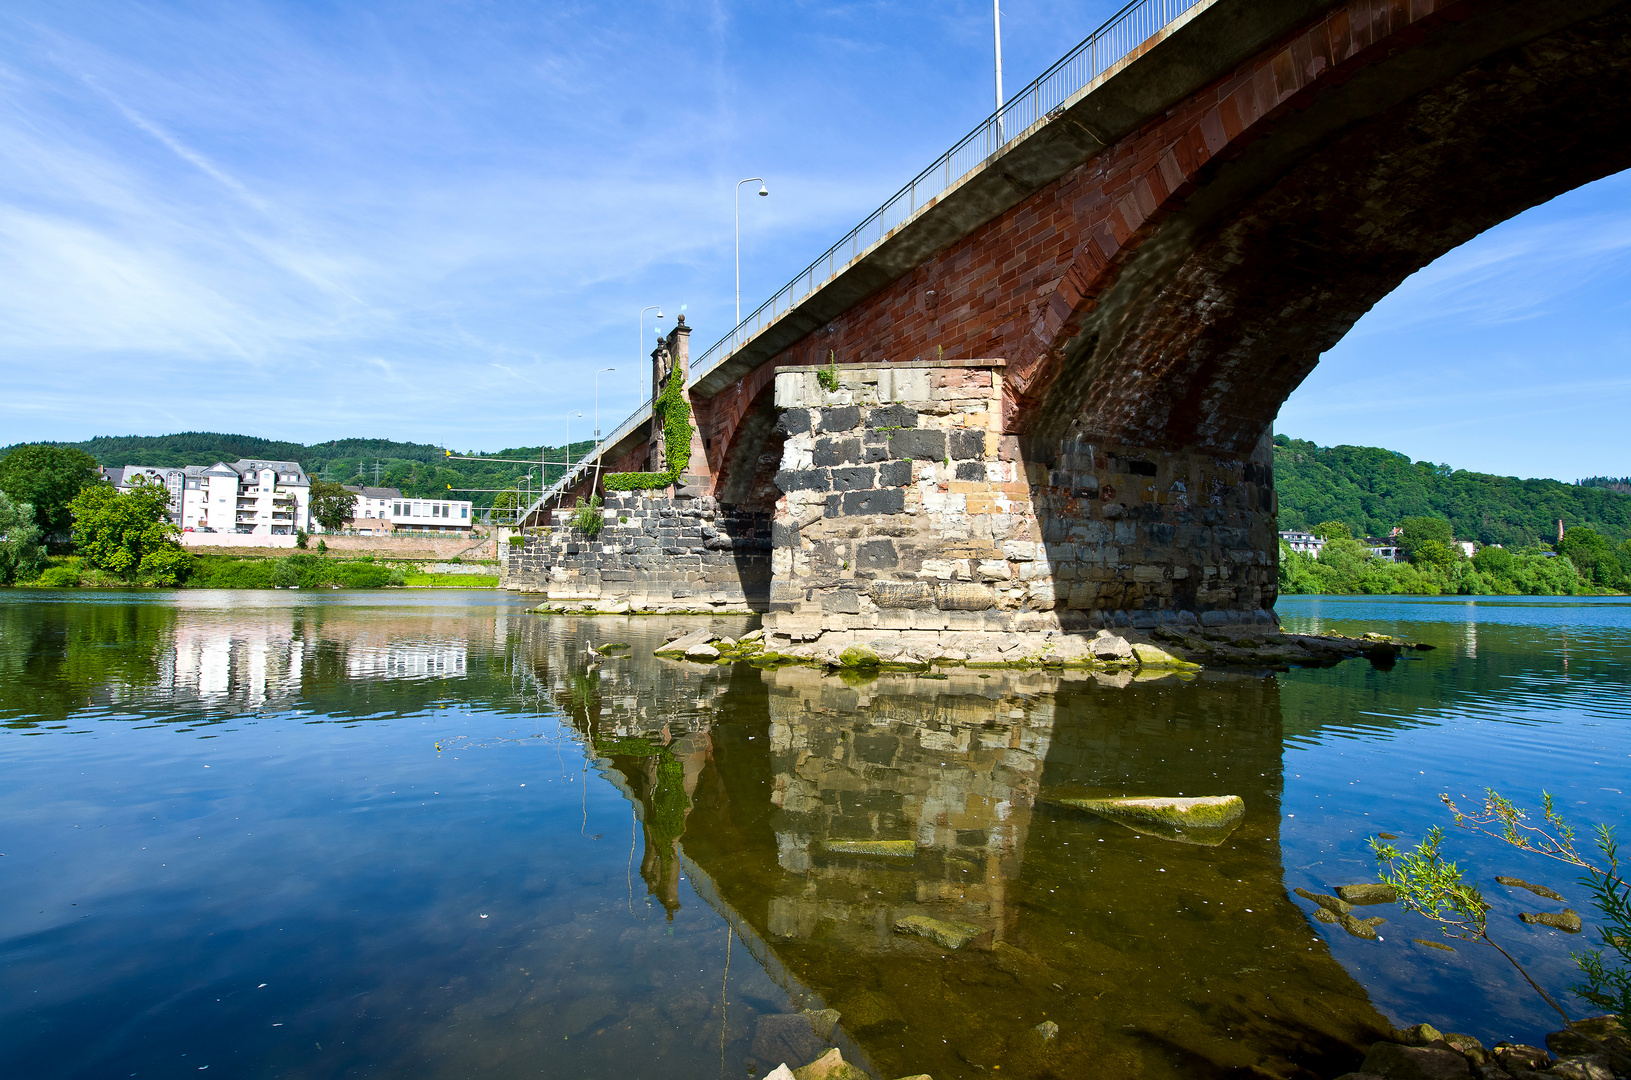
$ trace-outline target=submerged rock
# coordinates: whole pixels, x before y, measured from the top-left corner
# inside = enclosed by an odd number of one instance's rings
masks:
[[[1519,917],[1524,923],[1544,925],[1572,934],[1580,933],[1584,927],[1577,911],[1567,908],[1560,912],[1520,913]]]
[[[1508,887],[1525,889],[1544,898],[1560,902],[1566,902],[1565,897],[1548,887],[1531,883],[1515,877],[1497,875],[1495,879],[1497,883]]]
[[[792,1075],[795,1080],[870,1080],[866,1073],[844,1061],[839,1050],[834,1047],[806,1066],[793,1070]]]
[[[812,1060],[822,1052],[828,1039],[816,1032],[810,1017],[803,1013],[765,1015],[760,1017],[755,1028],[751,1051],[753,1057],[761,1061],[791,1062]]]
[[[1239,826],[1244,814],[1244,802],[1238,795],[1194,797],[1068,798],[1053,800],[1059,804],[1083,810],[1115,822],[1142,834],[1203,846],[1218,846]]]
[[[1380,917],[1361,919],[1351,915],[1338,915],[1337,919],[1339,924],[1349,933],[1353,936],[1368,940],[1377,940],[1379,936],[1376,932],[1375,927],[1383,924],[1386,920]]]
[[[897,857],[914,857],[916,852],[916,842],[912,840],[826,840],[822,846],[826,851],[837,854],[852,854]]]
[[[1342,915],[1350,913],[1353,908],[1353,904],[1334,896],[1314,893],[1299,887],[1293,890],[1295,894],[1316,904],[1321,908],[1336,915]]]
[[[1472,1077],[1470,1065],[1462,1055],[1452,1050],[1429,1047],[1404,1046],[1393,1042],[1381,1042],[1372,1045],[1361,1068],[1362,1073],[1372,1074],[1391,1080],[1459,1080]]]
[[[1397,891],[1391,886],[1379,883],[1363,883],[1351,885],[1338,886],[1335,891],[1341,899],[1355,905],[1371,905],[1397,902]]]
[[[1549,1068],[1545,1075],[1570,1080],[1614,1080],[1616,1074],[1607,1055],[1590,1055],[1574,1057],[1558,1061]]]
[[[1112,634],[1108,631],[1102,629],[1089,644],[1089,650],[1093,657],[1101,661],[1127,661],[1132,659],[1134,655],[1133,650],[1125,638]]]
[[[1449,952],[1457,952],[1455,948],[1446,944],[1427,939],[1413,938],[1412,942],[1426,947]]]
[[[1619,1055],[1631,1058],[1631,1035],[1615,1016],[1603,1015],[1575,1021],[1570,1029],[1549,1033],[1545,1038],[1546,1046],[1560,1057],[1584,1056],[1602,1053],[1602,1048]]]
[[[989,937],[990,932],[971,924],[948,920],[942,920],[922,915],[909,915],[896,920],[894,926],[895,932],[926,938],[947,949],[960,949],[983,937]]]
[[[1044,1021],[1036,1026],[1034,1030],[1045,1040],[1049,1040],[1057,1036],[1060,1030],[1059,1026],[1055,1021]]]

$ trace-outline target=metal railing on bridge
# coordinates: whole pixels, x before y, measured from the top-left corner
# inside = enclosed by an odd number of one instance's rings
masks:
[[[523,524],[553,499],[557,498],[584,477],[595,465],[607,448],[614,446],[640,424],[651,419],[652,400],[648,398],[609,435],[598,443],[539,496],[518,518],[518,524]]]
[[[689,364],[690,382],[707,373],[866,254],[940,195],[950,190],[1007,146],[1064,107],[1073,97],[1155,35],[1194,8],[1208,5],[1213,0],[1133,0],[922,172],[733,329]],[[635,425],[650,418],[650,399],[549,489],[521,517],[522,522],[581,478],[607,448],[614,445]]]
[[[1206,0],[1134,0],[955,145],[710,348],[691,362],[692,379],[706,373],[857,261],[930,202],[951,189],[1007,145],[1066,104],[1075,95],[1165,27]]]

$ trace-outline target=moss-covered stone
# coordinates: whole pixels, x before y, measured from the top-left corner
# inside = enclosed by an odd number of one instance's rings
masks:
[[[1099,798],[1067,798],[1055,800],[1060,804],[1087,811],[1115,822],[1142,834],[1202,846],[1218,846],[1239,826],[1244,814],[1244,801],[1238,796],[1181,797]]]
[[[1130,647],[1142,668],[1153,668],[1183,670],[1197,670],[1201,666],[1179,658],[1154,645],[1133,642]]]
[[[974,925],[953,920],[942,920],[923,915],[909,915],[896,920],[894,928],[897,933],[925,938],[944,948],[954,950],[963,948],[989,935],[988,931]]]
[[[1335,891],[1340,898],[1354,905],[1371,905],[1397,902],[1397,891],[1391,886],[1380,883],[1362,883],[1358,884],[1338,886]]]
[[[846,668],[875,667],[880,663],[878,654],[868,646],[857,644],[845,648],[839,655],[840,665]]]
[[[912,858],[916,853],[916,843],[912,840],[828,840],[823,843],[824,849],[830,853]]]

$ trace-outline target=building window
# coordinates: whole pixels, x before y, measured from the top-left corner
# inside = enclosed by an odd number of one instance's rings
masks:
[[[461,519],[468,519],[470,507],[461,507],[461,513],[460,515]]]

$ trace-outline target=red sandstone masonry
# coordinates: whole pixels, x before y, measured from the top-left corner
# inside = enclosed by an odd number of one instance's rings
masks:
[[[729,457],[739,424],[769,389],[778,366],[826,363],[829,349],[845,364],[951,357],[1001,356],[1009,360],[1003,421],[1007,431],[1023,431],[1040,395],[1056,375],[1064,346],[1078,330],[1074,320],[1089,312],[1142,240],[1204,181],[1203,171],[1216,160],[1237,154],[1265,127],[1321,84],[1340,84],[1356,71],[1419,39],[1421,28],[1443,18],[1464,18],[1472,6],[1439,0],[1357,0],[1336,8],[1041,190],[833,321],[828,329],[798,342],[707,404],[708,457],[716,472]],[[923,299],[930,288],[938,292],[932,308]]]

